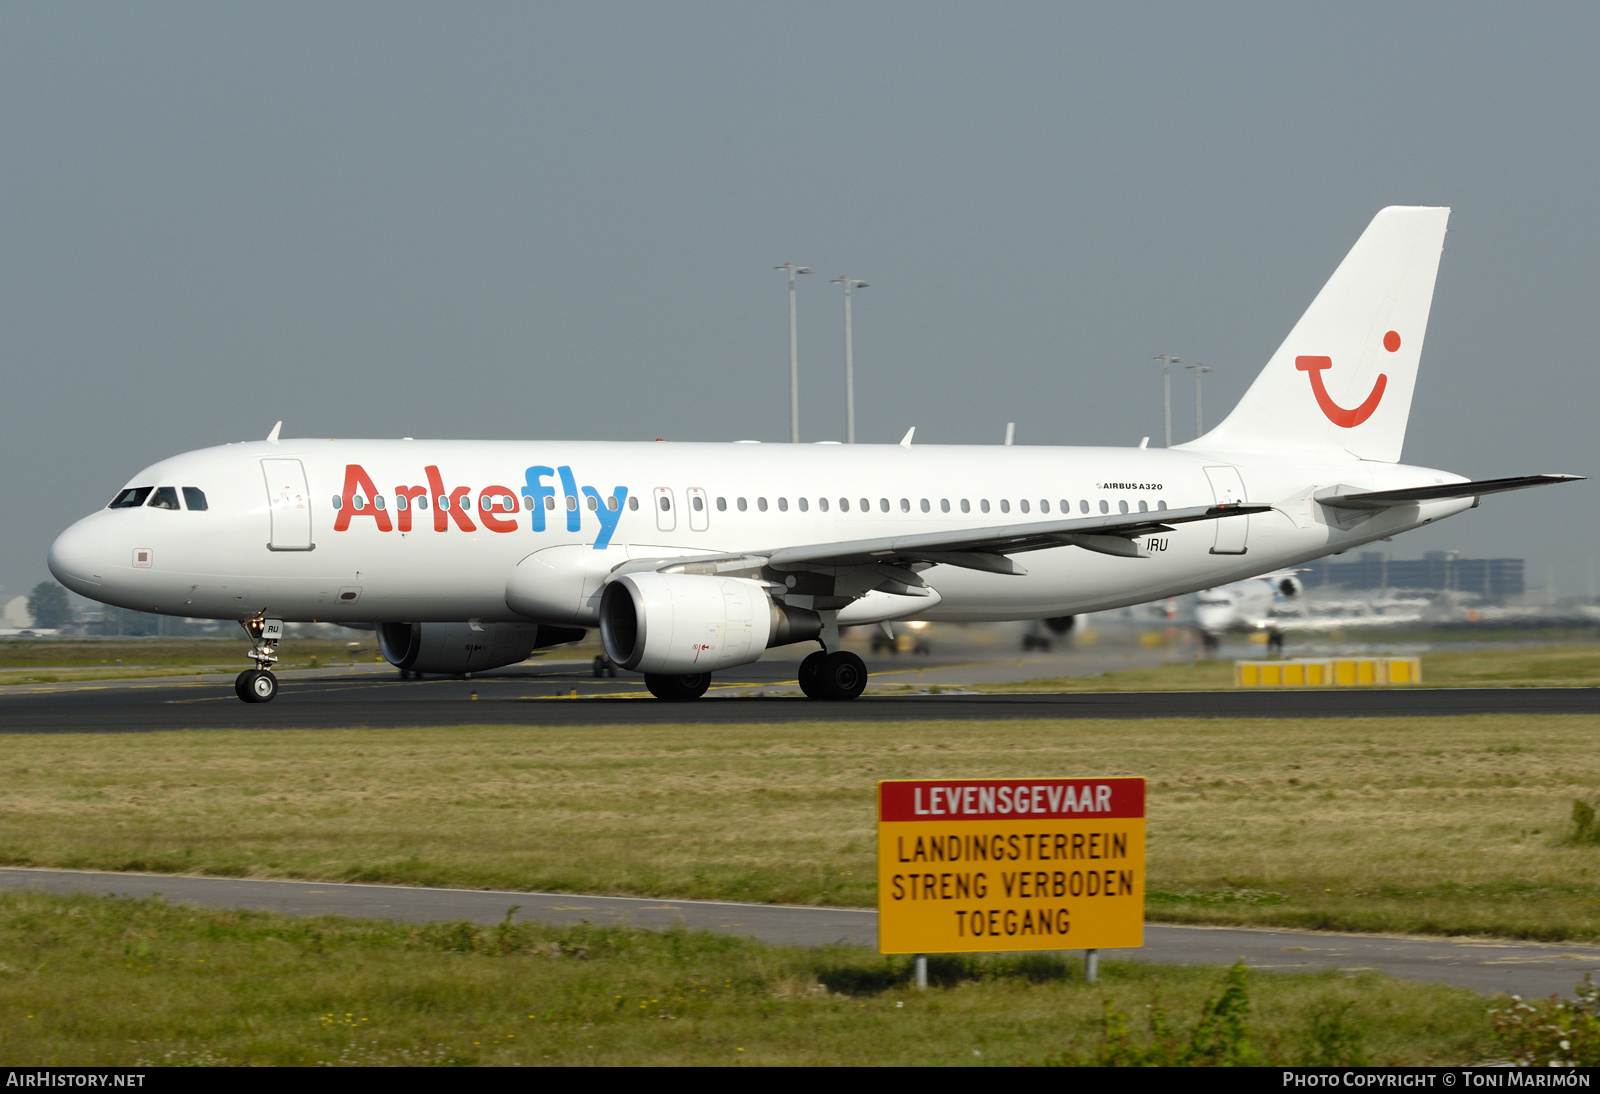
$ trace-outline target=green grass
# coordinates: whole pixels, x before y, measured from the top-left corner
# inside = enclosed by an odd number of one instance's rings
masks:
[[[1422,654],[1422,688],[1491,687],[1600,686],[1600,644],[1589,643],[1541,647],[1435,652]],[[1235,688],[1233,659],[1168,664],[1111,672],[1096,676],[1052,678],[968,685],[974,690],[985,693],[1092,692],[1221,690]]]
[[[850,948],[803,950],[696,932],[446,924],[428,926],[189,909],[160,902],[0,893],[0,1056],[13,1066],[71,1065],[370,1064],[753,1064],[1008,1065],[1100,1054],[1107,1009],[1132,1016],[1133,1044],[1143,1044],[1150,1007],[1161,1007],[1175,1027],[1190,1028],[1220,989],[1220,970],[1106,962],[1098,986],[1084,983],[1079,962],[1045,955],[932,961],[934,986],[919,992],[908,983],[908,962]],[[1262,1063],[1474,1063],[1496,1056],[1486,1000],[1470,991],[1398,981],[1369,974],[1247,976],[1248,1012],[1236,1043]]]
[[[469,727],[407,730],[245,731],[0,736],[0,864],[860,906],[876,904],[874,786],[878,778],[1133,774],[1149,777],[1149,917],[1164,921],[1600,941],[1600,844],[1574,839],[1574,800],[1593,802],[1600,784],[1600,717],[1475,716],[1458,718],[1014,721],[985,723]]]

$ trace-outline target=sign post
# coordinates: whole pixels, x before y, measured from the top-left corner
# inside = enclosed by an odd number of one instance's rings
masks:
[[[919,987],[925,980],[923,955],[934,953],[1084,949],[1089,979],[1095,978],[1097,949],[1142,947],[1145,880],[1145,779],[1133,777],[966,780],[891,780],[878,783],[879,952],[917,954]]]

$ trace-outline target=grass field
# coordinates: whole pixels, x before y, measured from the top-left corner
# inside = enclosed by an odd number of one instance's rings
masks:
[[[1080,964],[1047,957],[934,960],[929,991],[908,985],[906,964],[857,949],[799,950],[698,933],[438,924],[429,927],[178,908],[160,902],[0,894],[0,1057],[12,1065],[427,1064],[1000,1064],[1098,1058],[1108,1007],[1128,1017],[1133,1048],[1144,1048],[1152,1006],[1163,1009],[1180,1042],[1213,1044],[1212,1055],[1265,1063],[1470,1063],[1498,1056],[1483,998],[1468,991],[1364,975],[1253,975],[1247,979],[1240,1035],[1191,1034],[1206,1003],[1222,1001],[1218,971],[1106,962],[1098,986],[1083,982]]]
[[[0,861],[8,864],[871,906],[875,903],[873,790],[877,778],[1137,774],[1149,777],[1149,917],[1157,920],[1600,941],[1600,844],[1565,842],[1575,799],[1593,799],[1600,782],[1600,718],[1480,716],[1450,719],[1183,720],[742,726],[474,727],[421,730],[256,731],[0,737]]]

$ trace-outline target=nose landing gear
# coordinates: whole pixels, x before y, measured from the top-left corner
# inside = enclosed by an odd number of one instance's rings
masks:
[[[271,668],[278,661],[277,648],[283,633],[283,620],[257,616],[240,622],[251,642],[250,656],[256,667],[241,672],[235,682],[235,692],[241,700],[248,703],[263,703],[272,701],[278,693],[278,682]]]

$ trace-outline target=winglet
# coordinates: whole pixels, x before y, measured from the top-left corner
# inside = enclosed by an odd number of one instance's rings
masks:
[[[274,426],[267,436],[266,441],[272,444],[277,444],[279,441],[279,435],[283,422],[280,419]]]
[[[911,447],[916,426],[912,426],[898,444],[903,447]]]

